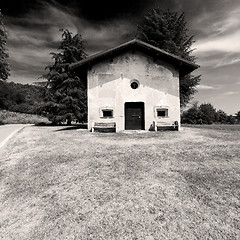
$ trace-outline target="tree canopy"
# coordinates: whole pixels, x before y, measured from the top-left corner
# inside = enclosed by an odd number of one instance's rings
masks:
[[[74,72],[70,70],[69,66],[70,64],[83,59],[87,56],[84,50],[85,43],[82,39],[81,35],[77,34],[73,36],[72,33],[67,30],[62,30],[62,39],[58,48],[58,53],[51,53],[52,57],[54,61],[54,64],[46,67],[48,73],[44,76],[48,81],[44,97],[45,103],[41,110],[49,119],[51,121],[55,124],[62,122],[67,120],[70,125],[71,121],[75,119],[82,122],[86,120],[87,112],[87,108],[86,87],[83,82]]]
[[[7,52],[6,46],[7,40],[7,34],[3,21],[3,16],[0,9],[0,79],[5,80],[7,79],[10,74],[10,66],[8,62],[8,58],[9,56]]]
[[[138,26],[137,33],[136,37],[141,40],[153,45],[166,51],[170,53],[174,54],[194,63],[195,63],[196,57],[192,55],[193,49],[191,48],[194,41],[193,36],[189,36],[188,31],[186,24],[184,13],[180,14],[173,12],[168,11],[164,12],[159,7],[148,12],[144,17],[142,21]],[[194,76],[188,75],[180,79],[180,99],[181,107],[184,107],[189,102],[193,95],[196,91],[196,87],[200,81],[200,76]]]
[[[212,104],[208,103],[204,103],[199,106],[197,102],[195,102],[190,108],[182,113],[181,120],[182,123],[193,124],[210,124],[214,123],[221,124],[233,124],[237,123],[238,118],[238,114],[236,114],[236,116],[231,115],[227,115],[223,110],[220,110],[216,111]],[[240,116],[240,112],[239,110],[239,114]]]
[[[216,112],[217,113],[215,108],[214,108],[212,104],[208,103],[203,103],[205,104],[201,104],[199,108],[202,114],[202,119],[203,123],[210,124],[212,124],[215,120],[216,116]]]
[[[37,110],[39,106],[43,103],[43,101],[42,97],[44,88],[43,87],[25,84],[16,83],[12,82],[8,83],[7,81],[0,81],[0,109],[5,109],[10,111],[26,113],[37,113]]]
[[[239,110],[236,114],[236,118],[239,123],[240,123],[240,112]]]

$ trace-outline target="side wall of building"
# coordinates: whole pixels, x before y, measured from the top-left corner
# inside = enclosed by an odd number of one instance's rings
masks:
[[[91,129],[93,122],[107,122],[111,121],[117,123],[117,132],[125,129],[125,111],[124,106],[125,102],[144,102],[145,122],[145,130],[148,130],[152,126],[153,121],[170,122],[178,121],[180,124],[180,111],[179,88],[179,73],[175,68],[159,60],[155,61],[150,57],[142,53],[135,51],[137,52],[130,52],[117,56],[112,59],[105,60],[93,65],[91,69],[88,72],[88,121],[89,129]],[[157,117],[156,109],[161,109],[159,108],[168,109],[168,117]],[[113,118],[103,118],[102,113],[103,109],[113,109]],[[136,89],[132,89],[130,85],[133,80],[139,81],[139,87]]]

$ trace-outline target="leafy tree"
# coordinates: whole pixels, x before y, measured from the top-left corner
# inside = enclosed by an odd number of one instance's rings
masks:
[[[235,124],[236,122],[236,117],[232,115],[229,115],[227,119],[227,123],[231,124]]]
[[[227,123],[228,117],[228,115],[222,110],[218,110],[216,113],[215,121],[223,124],[226,123]]]
[[[211,123],[215,122],[216,114],[216,110],[213,106],[212,104],[208,103],[204,104],[201,104],[199,107],[199,108],[202,113],[202,120],[204,124],[213,124]]]
[[[199,107],[197,102],[195,103],[194,103],[192,107],[182,113],[181,120],[182,123],[193,124],[210,124],[214,123],[229,124],[235,124],[240,122],[240,111],[235,115],[237,116],[230,115],[228,115],[222,110],[215,111],[217,110],[210,103],[202,104]]]
[[[144,17],[140,25],[138,25],[137,38],[162,49],[173,54],[174,54],[194,63],[196,59],[192,54],[193,49],[190,48],[194,42],[193,37],[188,35],[188,30],[186,27],[184,12],[179,16],[178,13],[167,11],[165,12],[158,8],[148,12]],[[196,87],[200,81],[200,76],[194,76],[188,75],[180,79],[180,99],[181,107],[184,107],[188,103],[192,96],[196,91]]]
[[[7,79],[10,74],[10,67],[7,59],[8,59],[9,56],[5,47],[7,40],[7,33],[5,29],[5,27],[3,21],[3,16],[0,9],[0,79],[5,80]]]
[[[198,106],[198,104],[199,103],[195,102],[192,107],[182,113],[181,121],[182,123],[193,124],[200,124],[204,123],[202,121],[202,113]]]
[[[50,71],[44,76],[48,81],[45,93],[44,98],[46,102],[41,109],[42,112],[46,114],[50,121],[54,124],[60,123],[67,120],[67,124],[71,124],[71,121],[75,119],[82,122],[86,120],[87,112],[87,106],[86,87],[84,83],[74,72],[70,70],[69,65],[75,62],[83,59],[87,56],[84,51],[84,47],[85,43],[82,39],[81,35],[77,34],[72,37],[72,33],[67,30],[62,30],[62,40],[58,48],[59,52],[55,53],[51,53],[52,57],[54,60],[54,64],[46,67]]]
[[[8,83],[4,81],[0,81],[0,109],[14,110],[13,109],[14,107],[25,102],[25,97],[24,93],[20,91],[14,87],[16,84],[12,83]]]
[[[33,113],[31,114],[37,113],[36,111],[39,106],[43,103],[43,101],[42,97],[44,88],[43,87],[25,84],[16,83],[12,82],[9,83],[5,81],[0,81],[0,109],[5,109],[11,111],[26,113]]]
[[[235,117],[240,124],[240,111],[237,112]]]

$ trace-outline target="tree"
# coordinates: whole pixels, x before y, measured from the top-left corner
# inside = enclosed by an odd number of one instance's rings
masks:
[[[42,96],[43,94],[44,89],[43,87],[26,84],[14,83],[15,82],[0,81],[0,109],[5,109],[10,111],[35,114],[38,108],[43,102]]]
[[[240,124],[240,111],[237,112],[235,117]]]
[[[180,15],[177,13],[168,11],[164,12],[161,9],[157,8],[149,12],[144,16],[143,20],[140,25],[138,25],[137,35],[136,37],[141,40],[153,45],[166,51],[170,53],[174,54],[194,63],[196,59],[192,54],[193,49],[190,48],[194,42],[193,37],[188,35],[188,31],[186,25],[184,13]],[[181,107],[185,107],[196,91],[196,87],[200,81],[200,76],[194,76],[188,75],[180,79],[180,99]]]
[[[86,87],[84,83],[74,72],[70,70],[69,65],[72,63],[79,61],[83,59],[87,56],[84,51],[84,47],[85,43],[82,39],[81,35],[77,34],[72,37],[72,33],[67,30],[62,30],[62,40],[58,48],[59,52],[55,53],[51,53],[52,57],[54,60],[54,64],[46,67],[50,71],[45,75],[42,76],[48,80],[48,82],[44,96],[45,104],[41,107],[41,112],[45,114],[48,118],[54,124],[60,123],[67,120],[67,124],[71,124],[71,120],[75,119],[82,122],[86,120],[87,112],[87,102]]]
[[[215,121],[223,124],[227,123],[228,117],[228,116],[223,110],[219,110],[216,112],[216,116]]]
[[[182,113],[181,120],[182,123],[193,124],[202,124],[202,113],[198,106],[198,104],[199,103],[195,102],[192,107]]]
[[[199,108],[202,113],[202,120],[204,124],[213,124],[211,123],[215,122],[216,116],[216,109],[211,105],[213,104],[207,103],[205,104],[201,104],[199,107]]]
[[[5,47],[7,40],[7,33],[5,29],[5,27],[3,21],[3,16],[0,9],[0,79],[5,80],[7,79],[10,74],[10,66],[7,59],[8,59],[9,56]]]
[[[227,121],[228,124],[235,124],[237,119],[236,118],[235,116],[231,115],[229,115]]]

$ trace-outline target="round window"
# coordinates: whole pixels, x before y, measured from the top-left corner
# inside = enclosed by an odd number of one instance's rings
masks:
[[[136,89],[140,86],[139,85],[138,81],[132,81],[130,85],[132,89]]]

